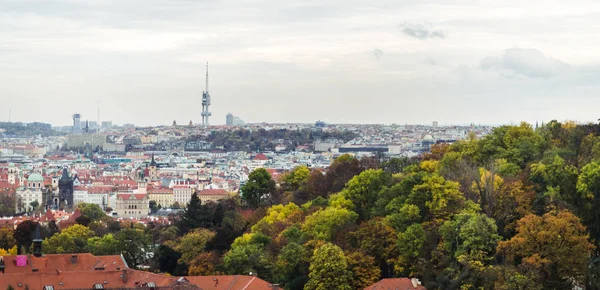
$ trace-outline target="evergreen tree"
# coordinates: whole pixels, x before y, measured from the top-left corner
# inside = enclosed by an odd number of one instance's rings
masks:
[[[202,212],[203,210],[202,203],[195,191],[192,195],[191,199],[184,211],[181,217],[180,225],[180,229],[185,233],[192,229],[196,228],[201,227],[200,218],[203,214]]]
[[[219,227],[221,224],[223,220],[224,216],[224,208],[222,203],[220,202],[218,203],[213,216],[213,224],[215,227]]]

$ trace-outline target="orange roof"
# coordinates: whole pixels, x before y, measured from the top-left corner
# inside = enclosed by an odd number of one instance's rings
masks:
[[[257,154],[254,158],[254,160],[260,160],[264,161],[268,160],[268,157],[262,153]]]
[[[227,191],[226,191],[223,189],[204,189],[197,194],[200,195],[228,195]]]
[[[422,290],[427,290],[424,286],[419,285],[415,288],[413,285],[410,278],[387,278],[380,281],[364,289],[367,290],[384,290],[391,289]]]

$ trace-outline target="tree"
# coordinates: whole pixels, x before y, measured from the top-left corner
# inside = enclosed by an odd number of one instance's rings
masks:
[[[277,282],[281,284],[286,289],[302,289],[308,279],[309,257],[308,252],[304,246],[295,242],[291,242],[282,248],[274,264],[273,271],[273,275]]]
[[[17,245],[25,249],[29,249],[32,243],[35,231],[38,223],[34,222],[30,220],[26,220],[19,224],[14,232],[14,238],[17,242]]]
[[[327,170],[326,178],[327,180],[327,193],[333,193],[341,191],[349,180],[362,171],[359,160],[352,156],[348,154],[344,154],[336,159],[332,163]]]
[[[327,243],[322,246],[315,249],[310,263],[309,272],[309,279],[304,288],[306,290],[330,290],[332,289],[347,290],[353,289],[351,285],[352,277],[352,273],[348,269],[348,263],[343,251],[337,246],[331,243]]]
[[[122,253],[127,263],[135,269],[149,258],[148,253],[152,252],[152,247],[149,235],[142,230],[136,229],[125,228],[113,236],[117,242],[118,248]]]
[[[119,253],[118,243],[113,234],[109,233],[101,237],[95,237],[89,238],[87,242],[89,251],[94,255],[98,256],[101,255],[114,255]]]
[[[32,209],[32,211],[38,210],[37,209],[39,206],[39,202],[36,200],[35,200],[31,202],[30,205]]]
[[[307,166],[297,166],[292,170],[284,175],[282,179],[283,179],[285,186],[286,190],[294,191],[299,189],[305,186],[308,180],[311,173]]]
[[[355,221],[359,215],[354,212],[343,208],[328,207],[328,208],[319,210],[306,218],[302,227],[303,231],[313,238],[319,240],[330,241],[335,233],[347,224]]]
[[[154,268],[159,270],[159,271],[168,273],[172,275],[183,275],[186,273],[181,273],[185,266],[179,262],[181,254],[170,247],[165,245],[160,245],[157,249],[153,258]]]
[[[358,229],[350,233],[349,238],[351,245],[360,252],[369,255],[373,258],[380,270],[381,275],[384,277],[391,277],[393,270],[393,259],[397,258],[398,254],[396,245],[397,237],[396,233],[393,228],[385,224],[385,223],[381,217],[362,222]]]
[[[3,228],[0,228],[0,248],[4,249],[8,249],[11,248],[16,245],[17,242],[13,236],[13,230],[9,228]]]
[[[374,258],[361,252],[353,252],[346,255],[348,263],[348,269],[352,274],[352,278],[350,283],[351,289],[364,289],[380,280],[381,270],[378,266]]]
[[[79,203],[78,206],[79,211],[80,210],[81,214],[89,218],[94,221],[97,220],[107,217],[107,216],[103,210],[97,204],[87,203]]]
[[[432,220],[436,221],[448,219],[452,214],[457,213],[464,207],[465,199],[463,195],[459,190],[459,184],[456,182],[446,180],[442,177],[436,174],[424,177],[422,184],[414,186],[406,202],[412,204],[419,206],[420,211],[426,220]]]
[[[343,191],[344,196],[351,201],[356,206],[355,210],[359,216],[359,220],[365,220],[370,218],[372,208],[373,208],[380,192],[384,186],[386,186],[389,181],[389,175],[381,169],[378,170],[370,169],[362,172],[358,175],[354,177],[347,183],[346,187]]]
[[[157,202],[153,200],[150,200],[149,203],[150,213],[153,214],[157,212],[159,208],[157,206]]]
[[[205,229],[197,229],[190,232],[183,236],[178,242],[175,248],[181,255],[181,261],[187,264],[191,263],[198,255],[202,253],[206,245],[209,241],[215,237],[216,233],[212,231]]]
[[[519,267],[520,271],[534,270],[538,275],[538,283],[542,284],[545,289],[565,289],[573,287],[573,283],[581,282],[588,266],[588,258],[593,247],[589,242],[584,226],[580,222],[579,218],[566,210],[555,213],[547,213],[540,217],[532,214],[524,217],[518,223],[516,235],[509,240],[500,242],[497,251],[503,255],[506,259]]]
[[[193,276],[203,276],[216,275],[220,274],[215,270],[217,265],[221,264],[220,258],[218,254],[214,252],[203,252],[196,257],[190,264],[189,268],[188,275]]]
[[[580,209],[582,212],[582,217],[590,232],[591,236],[596,242],[600,241],[600,163],[592,162],[583,167],[579,176],[576,187],[584,204]]]
[[[92,235],[92,231],[88,228],[78,223],[63,230],[60,234],[56,234],[49,238],[46,238],[43,242],[43,246],[44,252],[51,254],[72,253],[82,253],[88,251],[87,244],[88,240]]]
[[[259,168],[251,172],[248,178],[247,183],[242,186],[241,190],[242,194],[242,198],[250,208],[256,208],[262,205],[275,191],[275,187],[276,185],[271,176],[264,168]]]
[[[184,232],[200,227],[200,220],[199,220],[202,215],[202,203],[198,196],[196,192],[194,192],[191,197],[191,199],[184,210],[183,214],[181,216],[181,220],[179,224],[180,229]]]

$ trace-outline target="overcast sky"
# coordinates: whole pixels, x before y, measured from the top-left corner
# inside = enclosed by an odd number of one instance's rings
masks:
[[[436,119],[441,124],[471,123],[494,124],[552,119],[594,121],[600,117],[600,1],[594,0],[382,0],[223,1],[189,0],[56,0],[0,0],[0,120],[5,121],[11,109],[13,121],[70,124],[73,112],[81,113],[83,119],[96,120],[99,107],[101,120],[144,125],[201,122],[201,94],[204,89],[205,61],[210,63],[211,124],[223,124],[228,111],[248,122],[307,122],[429,124]]]

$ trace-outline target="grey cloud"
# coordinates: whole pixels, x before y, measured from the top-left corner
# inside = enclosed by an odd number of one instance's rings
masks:
[[[372,52],[373,55],[378,59],[380,59],[383,55],[384,54],[383,50],[379,49],[380,48],[375,48]]]
[[[561,74],[566,73],[572,68],[572,66],[559,60],[546,56],[538,50],[534,49],[511,48],[506,50],[501,56],[490,56],[483,58],[480,64],[480,67],[485,70],[495,70],[503,72],[508,72],[518,76],[519,75],[534,78],[543,78],[545,79],[555,77]]]
[[[402,27],[403,33],[409,36],[423,40],[428,39],[434,39],[438,38],[442,39],[446,38],[447,34],[445,31],[439,30],[434,30],[430,24],[415,24],[405,23]]]

